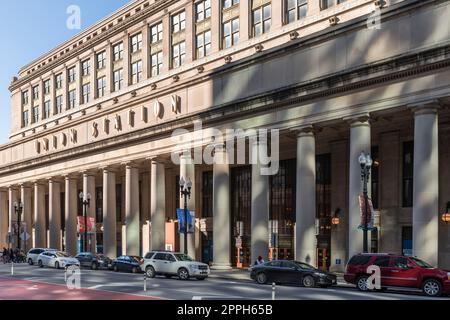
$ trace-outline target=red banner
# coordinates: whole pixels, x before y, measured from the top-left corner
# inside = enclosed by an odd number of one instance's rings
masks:
[[[372,202],[370,198],[367,198],[367,204],[366,206],[366,201],[364,195],[360,194],[362,195],[359,195],[360,215],[361,219],[359,228],[364,230],[365,226],[365,225],[367,221],[367,230],[372,230],[374,225],[374,211]]]
[[[77,219],[78,217],[77,229],[78,233],[84,233],[85,231],[85,220],[84,216],[78,216]],[[88,217],[87,220],[88,227],[87,230],[88,233],[92,233],[95,232],[95,221],[93,217]]]

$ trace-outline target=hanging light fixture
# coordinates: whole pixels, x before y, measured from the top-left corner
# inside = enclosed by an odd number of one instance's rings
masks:
[[[446,212],[442,214],[442,221],[444,221],[447,225],[450,221],[450,201],[448,201],[447,204],[446,208]]]

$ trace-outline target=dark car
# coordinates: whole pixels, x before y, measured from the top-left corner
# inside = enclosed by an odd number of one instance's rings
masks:
[[[380,268],[380,279],[381,289],[385,289],[389,287],[421,289],[425,295],[434,297],[439,296],[443,293],[450,293],[450,271],[436,268],[418,258],[393,254],[357,254],[350,259],[347,265],[344,277],[345,281],[355,285],[359,290],[364,291],[369,290],[367,281],[370,275],[367,269],[370,266],[376,266]]]
[[[275,282],[276,283],[284,283],[299,284],[308,287],[314,287],[318,286],[323,287],[327,287],[338,284],[336,275],[319,270],[308,264],[296,261],[280,260],[273,260],[273,261],[258,265],[252,267],[250,277],[258,283],[263,284]]]
[[[88,267],[92,269],[92,270],[103,269],[110,269],[112,266],[112,260],[106,256],[102,254],[97,254],[89,252],[83,252],[78,254],[75,258],[80,262],[80,266],[83,267]]]
[[[142,257],[136,256],[121,256],[116,259],[113,260],[112,265],[112,269],[116,272],[120,272],[118,271],[137,273],[142,272],[140,265],[143,264],[144,261]]]

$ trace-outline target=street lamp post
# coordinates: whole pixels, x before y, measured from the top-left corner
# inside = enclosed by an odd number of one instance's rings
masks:
[[[87,252],[87,230],[88,226],[87,219],[87,213],[88,215],[87,209],[90,205],[91,196],[90,193],[87,193],[86,197],[83,193],[84,192],[80,192],[79,197],[82,202],[83,207],[84,223],[84,252]]]
[[[187,255],[188,253],[187,240],[188,242],[188,204],[187,202],[189,198],[190,200],[191,193],[192,183],[190,179],[186,182],[182,176],[179,183],[180,185],[180,189],[181,195],[184,199],[184,212],[185,220],[184,241],[184,254]]]
[[[17,240],[18,248],[20,251],[21,247],[20,235],[21,223],[21,216],[23,209],[23,204],[19,199],[19,201],[14,203],[14,208],[18,218],[18,229]]]
[[[358,160],[360,164],[361,168],[361,178],[363,182],[364,209],[364,215],[363,236],[363,252],[368,254],[368,181],[369,181],[372,164],[372,159],[369,153],[366,155],[363,151]]]

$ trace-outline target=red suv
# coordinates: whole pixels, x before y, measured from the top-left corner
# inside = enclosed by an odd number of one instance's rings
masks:
[[[405,287],[421,289],[425,295],[435,297],[439,296],[444,293],[450,294],[450,271],[435,268],[423,261],[417,258],[391,254],[357,254],[351,258],[346,267],[346,271],[344,277],[345,281],[356,285],[359,290],[364,291],[369,290],[367,281],[371,273],[367,271],[368,267],[374,265],[380,268],[382,288],[389,287]]]

